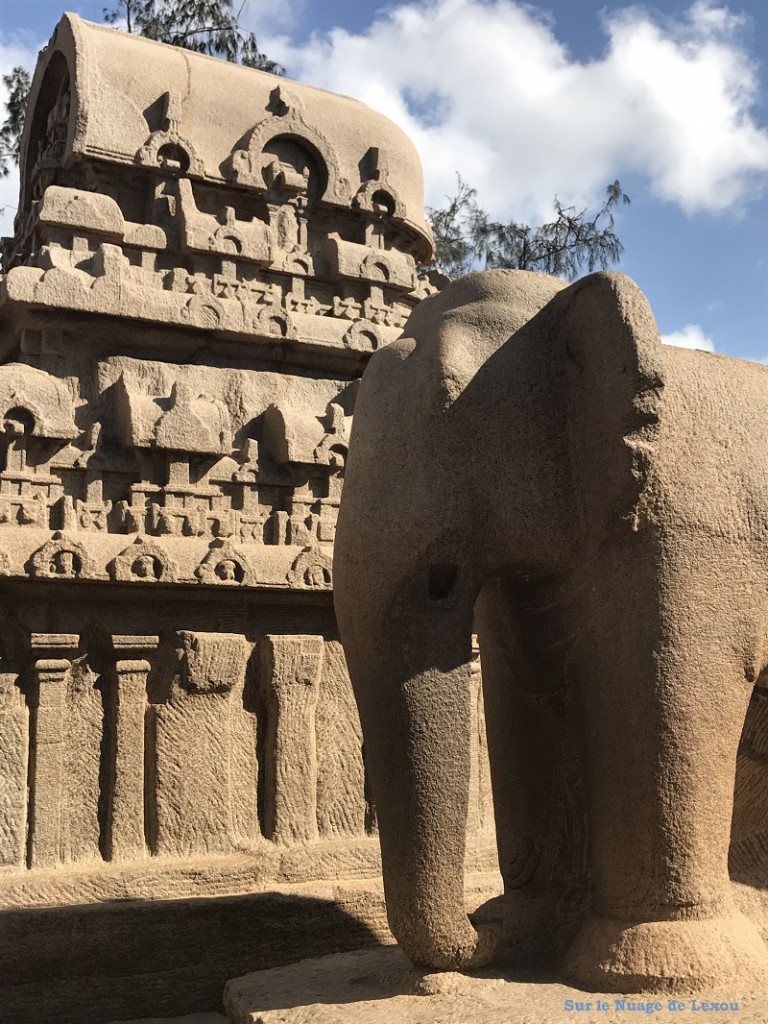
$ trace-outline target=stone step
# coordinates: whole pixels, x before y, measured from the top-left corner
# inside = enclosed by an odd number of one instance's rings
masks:
[[[139,1020],[122,1021],[118,1022],[116,1021],[109,1022],[109,1024],[228,1024],[227,1019],[219,1013],[196,1013],[190,1015],[180,1016],[169,1018],[146,1018]]]
[[[397,946],[390,945],[320,958],[258,972],[228,982],[223,1001],[231,1024],[441,1024],[629,1024],[642,1020],[670,1024],[765,1024],[768,1020],[768,990],[763,979],[747,979],[722,985],[717,991],[672,995],[627,996],[584,992],[544,976],[524,982],[493,967],[467,975],[452,972],[432,973],[414,968]]]

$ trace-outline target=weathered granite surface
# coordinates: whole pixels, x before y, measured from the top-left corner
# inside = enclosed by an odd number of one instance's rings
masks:
[[[110,1024],[227,1024],[227,1019],[221,1015],[216,1013],[205,1013],[203,1014],[194,1014],[181,1017],[167,1018],[142,1018],[141,1020],[114,1022]]]
[[[414,968],[397,946],[389,946],[378,949],[338,954],[253,974],[229,982],[224,994],[229,1024],[438,1024],[628,1024],[642,1020],[665,1024],[674,1021],[685,1024],[763,1024],[768,1017],[768,994],[763,986],[752,984],[680,995],[641,996],[587,992],[562,984],[545,975],[522,977],[479,971],[469,975],[452,972],[433,974]]]
[[[485,270],[451,283],[416,307],[399,339],[373,355],[360,383],[334,551],[335,606],[361,719],[372,792],[377,807],[388,918],[396,939],[414,963],[442,971],[478,967],[501,957],[560,961],[561,978],[595,991],[669,991],[730,985],[760,977],[768,989],[768,949],[760,934],[766,918],[736,909],[731,880],[768,888],[768,474],[768,369],[762,364],[663,345],[648,300],[629,277],[615,272],[593,273],[574,283],[520,270]],[[506,889],[498,920],[472,926],[465,913],[462,889],[473,727],[469,694],[475,628],[479,637],[500,867]]]
[[[397,336],[414,305],[434,288],[417,269],[432,253],[418,157],[402,131],[360,102],[65,16],[37,64],[21,155],[21,192],[14,237],[5,241],[0,300],[0,1021],[94,1021],[217,1008],[223,983],[232,973],[372,941],[385,929],[381,908],[334,892],[367,885],[374,902],[379,875],[376,816],[366,782],[361,731],[332,609],[332,547],[358,379],[371,353]],[[478,738],[471,869],[494,867],[487,760]],[[479,738],[483,735],[478,676],[474,688]]]

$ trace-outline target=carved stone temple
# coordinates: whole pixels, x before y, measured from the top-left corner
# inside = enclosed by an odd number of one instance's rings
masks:
[[[0,281],[0,590],[0,1022],[94,1022],[215,1007],[227,977],[305,956],[374,942],[385,933],[374,809],[367,798],[361,733],[332,609],[331,553],[356,386],[370,353],[397,336],[414,304],[432,288],[416,269],[432,256],[418,158],[401,130],[359,102],[65,16],[37,64],[22,150],[20,202]],[[469,867],[492,870],[492,823],[475,674],[475,766]]]

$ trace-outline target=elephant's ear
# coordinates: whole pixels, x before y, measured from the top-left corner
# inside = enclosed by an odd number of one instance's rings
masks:
[[[654,455],[658,437],[661,394],[664,383],[664,351],[648,300],[630,278],[618,273],[606,272],[589,275],[559,295],[555,301],[563,302],[556,322],[567,370],[568,422],[573,478],[579,504],[592,530],[624,533],[628,527],[638,530],[651,497]]]

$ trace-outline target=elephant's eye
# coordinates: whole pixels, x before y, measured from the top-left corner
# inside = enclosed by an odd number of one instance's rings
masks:
[[[428,587],[428,595],[430,600],[435,601],[445,600],[451,593],[455,585],[458,573],[458,566],[454,564],[431,565],[429,572]]]

